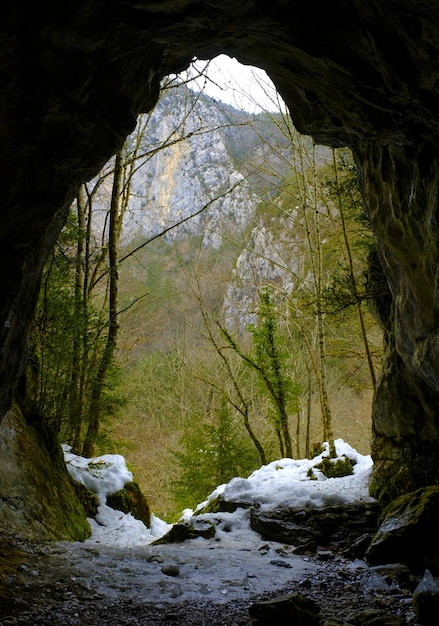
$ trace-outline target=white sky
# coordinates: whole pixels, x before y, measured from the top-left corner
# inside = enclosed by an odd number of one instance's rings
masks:
[[[207,73],[207,79],[198,79],[194,84],[196,89],[204,90],[207,95],[226,103],[251,112],[258,112],[262,110],[277,111],[283,103],[272,82],[264,71],[256,67],[242,65],[236,59],[221,55],[209,62]],[[205,66],[207,61],[196,61],[193,67],[200,72]],[[193,76],[194,68],[187,73]]]

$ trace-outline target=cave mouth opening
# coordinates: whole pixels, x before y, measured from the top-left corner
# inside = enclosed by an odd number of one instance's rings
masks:
[[[356,419],[353,423],[354,425],[360,424],[359,429],[361,432],[356,434],[356,438],[351,434],[347,437],[348,441],[353,443],[362,453],[370,453],[368,448],[370,437],[370,417],[371,393],[368,393],[366,398],[366,394],[360,398],[359,402],[361,414],[361,418]],[[232,106],[236,107],[238,99],[237,93],[240,88],[242,92],[243,80],[239,78],[237,82],[236,74],[222,77],[223,83],[221,84],[217,73],[222,70],[220,68],[214,71],[209,79],[209,72],[211,68],[208,65],[207,70],[208,79],[202,77],[197,80],[204,82],[207,79],[207,83],[212,82],[215,86],[216,91],[215,94],[222,95],[222,101],[229,99]],[[350,397],[340,394],[337,401],[338,406],[337,410],[339,414],[339,420],[344,419],[347,408],[348,407],[352,408],[354,402],[357,396],[355,393]],[[148,469],[144,476],[142,471],[140,476],[138,473],[136,477],[141,478],[142,487],[147,493],[151,488],[152,481],[151,474],[151,468]],[[143,460],[142,458],[142,454],[139,454],[138,460],[134,461],[133,458],[129,458],[129,462],[139,468],[143,462],[148,463],[145,459],[149,456],[143,452]],[[247,108],[253,108],[256,103],[254,93],[248,100]],[[274,109],[274,102],[278,102],[279,98],[277,94],[271,94],[269,100]],[[161,484],[167,484],[166,469],[163,473],[163,479],[158,479],[158,483],[162,480]],[[164,342],[166,340],[156,340],[151,343],[156,348],[160,348],[159,344]],[[145,435],[141,435],[140,431],[136,431],[135,439],[140,440],[144,439]],[[196,68],[191,71],[190,77],[196,76],[201,72]],[[133,437],[133,430],[131,433],[123,428],[128,440]],[[175,161],[173,166],[168,168],[170,171],[177,172],[175,175],[178,180],[178,172],[175,168]],[[157,499],[161,501],[161,505],[164,506],[163,502],[166,501],[162,493]],[[185,258],[185,252],[180,249],[180,260]],[[247,68],[246,66],[242,66],[251,76],[252,68]],[[149,445],[150,449],[159,448],[155,446],[152,440]],[[230,89],[230,98],[226,98],[227,90]],[[170,185],[168,180],[166,184],[168,194]],[[165,428],[162,433],[164,438],[166,437]],[[322,163],[326,162],[324,156],[322,156]],[[337,425],[339,434],[341,431],[341,427]],[[232,65],[233,71],[236,71],[236,66]],[[267,86],[264,83],[264,95]],[[195,198],[198,204],[201,198]],[[141,261],[147,267],[149,263]],[[157,426],[157,431],[161,430],[161,426]],[[171,220],[167,224],[172,225],[172,219],[168,218]],[[178,318],[178,315],[173,315],[174,319]],[[219,109],[221,109],[221,102],[219,102]],[[206,199],[206,203],[210,203],[210,200]],[[261,106],[257,105],[259,110],[261,110]],[[172,159],[176,156],[174,151]],[[155,469],[157,475],[158,473],[156,465]],[[264,75],[263,77],[265,82],[267,80]],[[173,79],[173,75],[171,75],[171,82]],[[232,83],[232,78],[235,84],[234,86]],[[164,323],[165,319],[163,316],[162,320]],[[367,414],[367,425],[365,417]],[[355,430],[353,425],[351,430]],[[156,489],[153,489],[154,493],[156,493]],[[328,162],[330,162],[330,158],[328,157]],[[162,414],[163,410],[158,412]],[[183,82],[185,82],[185,78],[183,78]],[[207,95],[212,96],[208,92]],[[284,106],[282,102],[280,106]],[[160,192],[156,195],[160,196]],[[159,452],[159,456],[163,453]],[[136,395],[133,392],[133,397]],[[220,90],[218,94],[218,89]],[[258,111],[256,111],[257,116]],[[308,138],[310,142],[312,141]]]
[[[289,3],[212,3],[176,2],[117,5],[120,11],[110,12],[101,3],[89,2],[87,11],[75,8],[68,17],[45,9],[24,15],[11,5],[7,9],[6,53],[1,66],[8,80],[2,81],[2,164],[0,182],[3,190],[1,240],[2,267],[9,268],[0,275],[1,304],[0,395],[1,418],[8,411],[22,375],[26,349],[25,339],[37,295],[42,267],[61,227],[65,210],[81,181],[90,179],[132,130],[138,111],[152,109],[161,77],[186,66],[193,54],[206,59],[224,50],[249,63],[266,68],[288,105],[297,128],[324,145],[353,147],[361,171],[363,197],[371,217],[386,278],[392,286],[393,302],[380,307],[388,336],[386,377],[382,380],[374,403],[374,454],[390,477],[401,468],[400,481],[391,495],[436,480],[439,465],[436,451],[428,448],[437,443],[438,371],[436,360],[437,287],[432,275],[439,244],[430,220],[437,212],[437,90],[432,76],[437,51],[438,13],[431,4],[407,3],[401,10],[392,3],[373,6],[334,4],[318,7],[301,3],[292,13]],[[419,473],[418,459],[429,458],[427,471]],[[397,392],[402,384],[404,396]]]
[[[214,68],[209,79],[209,73],[211,69],[209,63],[206,70],[208,78],[201,77],[197,80],[202,82],[201,86],[203,86],[205,81],[209,84],[213,84],[216,90],[213,95],[222,96],[223,100],[215,103],[219,111],[222,109],[221,102],[225,100],[229,100],[231,106],[235,108],[239,105],[239,108],[243,107],[247,115],[250,109],[249,118],[253,115],[258,116],[259,112],[270,107],[273,109],[267,117],[276,115],[276,111],[281,111],[285,113],[285,106],[283,102],[275,91],[273,86],[264,73],[260,73],[256,74],[256,84],[257,90],[261,95],[261,99],[257,98],[255,91],[250,89],[250,95],[246,96],[247,102],[243,104],[244,96],[243,88],[246,80],[255,80],[255,70],[247,66],[238,65],[236,61],[232,63],[226,59],[228,71],[224,77],[219,75],[222,70],[221,66]],[[155,188],[155,200],[145,200],[145,207],[149,207],[149,213],[151,213],[151,207],[162,195],[168,197],[170,192],[171,182],[171,178],[175,178],[178,186],[180,181],[179,174],[180,170],[190,172],[193,165],[181,161],[180,165],[174,160],[181,157],[178,147],[180,143],[174,143],[171,137],[171,144],[169,154],[171,165],[156,166],[163,180],[163,188],[151,186]],[[151,486],[152,482],[151,475],[151,469],[158,473],[150,463],[151,462],[144,450],[143,455],[140,451],[138,456],[134,457],[129,453],[127,454],[128,460],[134,467],[141,468],[143,463],[148,468],[148,472],[140,473],[136,470],[136,476],[140,481],[143,490],[147,493],[151,491]],[[210,190],[210,195],[204,197],[202,194],[202,189],[195,188],[192,200],[195,206],[210,205],[212,199],[217,193],[215,188],[211,183]],[[137,441],[145,441],[145,434],[138,430],[122,427],[122,435],[128,442],[134,439]],[[367,437],[368,430],[364,427],[364,436],[362,432],[362,441],[361,448],[350,436],[346,439],[356,447],[363,453],[368,452],[364,441]],[[111,200],[111,196],[110,189],[103,183],[95,187],[102,192],[102,196],[106,195],[106,199],[109,207]],[[160,344],[166,341],[162,339],[163,335],[163,328],[161,327],[162,334],[159,333],[160,337],[149,343],[156,349],[160,349]],[[162,469],[164,470],[157,480],[157,485],[167,485],[167,475],[166,468]],[[280,207],[271,201],[271,209],[267,197],[263,199],[269,211],[279,211]],[[361,410],[363,417],[366,410],[366,406],[370,406],[370,398],[362,398],[361,402],[362,404]],[[93,203],[93,186],[97,183],[92,181],[90,188],[87,190],[86,197]],[[351,400],[340,396],[338,404],[341,406],[347,406],[352,405]],[[162,262],[164,257],[167,257],[166,263],[169,263],[169,258],[170,254],[165,254],[163,250],[159,248],[157,253]],[[157,500],[161,501],[166,511],[167,509],[163,503],[164,499],[163,495],[158,494],[158,488],[152,488]],[[177,251],[180,256],[180,261],[186,257],[188,252],[184,250],[184,246],[180,246]],[[221,172],[221,168],[223,164],[220,159],[213,163],[213,167],[217,172]],[[173,226],[175,215],[171,213],[167,217],[166,226]],[[169,312],[161,316],[160,323],[163,326],[169,319]],[[160,431],[164,441],[167,435],[165,427],[162,432],[161,425],[157,425],[156,431]],[[158,447],[152,439],[148,446],[144,443],[144,447],[149,447],[150,451]],[[200,74],[200,70],[196,68],[191,70],[189,78]],[[148,261],[141,260],[136,260],[134,264],[139,263],[148,269]],[[107,166],[110,172],[114,169],[114,157]],[[176,206],[177,213],[184,208],[184,198],[180,199],[183,204]],[[168,350],[172,344],[173,337],[166,338]],[[220,187],[224,182],[229,174],[226,171],[224,177],[219,182]],[[175,319],[181,318],[181,311],[176,314],[170,316]],[[183,128],[184,125],[181,120],[175,123],[179,128]],[[160,415],[164,414],[166,410],[158,408],[157,413]],[[293,207],[297,207],[298,198],[294,198],[294,202],[291,203]],[[263,98],[268,102],[268,106],[261,107]],[[252,202],[259,201],[263,198],[253,196]],[[121,273],[121,283],[124,283],[126,277]],[[102,453],[106,452],[105,448],[99,447],[99,452]],[[152,394],[157,398],[160,394],[160,390]],[[103,223],[108,224],[108,216],[103,219]],[[143,319],[148,319],[148,311],[143,315]],[[169,367],[169,364],[163,362],[161,366]],[[188,134],[191,134],[192,128],[188,127]],[[226,197],[229,198],[228,193],[230,189],[226,189]],[[233,184],[228,183],[227,187],[233,188]],[[204,149],[200,153],[207,154],[208,152]],[[130,278],[126,278],[126,284],[129,284]],[[267,161],[271,162],[271,158],[268,154]],[[311,143],[311,139],[301,138]],[[274,160],[277,148],[272,155]],[[140,353],[140,349],[137,349],[137,357]],[[135,145],[137,141],[132,140],[132,144]],[[140,248],[144,242],[139,241]],[[157,363],[152,363],[151,366],[157,366]],[[266,244],[272,245],[267,239]],[[148,133],[146,133],[146,139],[148,142]],[[289,219],[295,219],[292,214]],[[162,294],[166,294],[166,289],[164,289]],[[265,174],[268,169],[264,166]],[[160,107],[160,100],[156,107]],[[204,498],[200,494],[200,501]],[[191,109],[191,105],[189,101],[189,110]],[[153,264],[158,262],[153,259]],[[235,73],[239,70],[239,76]],[[131,395],[135,397],[137,392]],[[341,428],[337,431],[341,434]],[[162,509],[158,512],[162,515]],[[174,440],[172,445],[177,444]],[[107,170],[105,176],[109,175]],[[212,156],[212,149],[209,154]],[[153,235],[157,236],[154,230]],[[210,290],[207,287],[206,293]],[[221,281],[217,281],[219,286]],[[124,298],[128,295],[124,293]],[[125,302],[129,302],[128,297]],[[144,380],[148,380],[145,375]],[[299,141],[299,132],[297,135]],[[212,485],[211,488],[217,487]],[[171,74],[171,82],[173,77]],[[200,136],[204,136],[203,132]],[[305,145],[301,148],[305,149]],[[169,200],[165,201],[169,204]],[[157,454],[160,456],[161,452]],[[147,239],[151,234],[150,232]]]

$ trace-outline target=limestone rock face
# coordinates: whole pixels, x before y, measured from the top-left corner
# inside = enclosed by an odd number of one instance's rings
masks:
[[[44,437],[37,429],[26,424],[19,410],[15,407],[8,412],[0,426],[0,452],[1,464],[0,487],[0,526],[27,539],[34,540],[85,540],[90,534],[90,527],[83,507],[78,500],[71,480],[67,473],[59,444],[45,433]]]
[[[148,119],[147,129],[140,145],[146,154],[156,151],[136,167],[131,180],[130,210],[125,213],[122,228],[122,242],[126,244],[140,235],[150,238],[189,217],[208,203],[209,210],[193,217],[164,235],[163,240],[169,243],[189,235],[202,235],[202,247],[218,248],[222,243],[221,235],[235,236],[246,228],[260,200],[259,188],[267,185],[266,167],[262,166],[262,175],[257,173],[254,163],[258,158],[263,164],[266,158],[279,165],[279,181],[287,168],[275,149],[270,150],[261,139],[262,130],[266,132],[267,123],[262,121],[257,128],[253,115],[219,103],[205,95],[193,92],[182,84],[165,91]],[[283,140],[285,148],[283,154],[289,154],[289,145],[274,123],[269,127],[277,141]],[[245,156],[240,158],[244,141],[249,147],[252,173],[248,173]],[[245,176],[249,176],[250,184],[240,185]],[[250,131],[249,120],[255,122],[256,129]],[[166,144],[168,148],[157,149]]]
[[[375,491],[386,500],[406,489],[437,481],[439,471],[439,321],[437,277],[439,242],[438,214],[439,156],[439,13],[436,3],[417,0],[372,0],[367,2],[280,0],[227,0],[215,3],[207,0],[151,0],[102,2],[60,3],[56,6],[46,0],[24,6],[7,0],[0,8],[0,186],[2,190],[0,244],[0,416],[7,413],[19,381],[26,353],[26,332],[38,292],[41,268],[62,225],[79,183],[93,177],[134,128],[137,113],[153,108],[162,76],[185,69],[193,57],[211,58],[222,52],[266,70],[285,99],[297,128],[321,144],[351,147],[358,163],[363,195],[377,241],[379,257],[392,297],[386,313],[386,362],[376,395],[373,418],[374,433]],[[417,472],[424,457],[428,459],[429,472]]]

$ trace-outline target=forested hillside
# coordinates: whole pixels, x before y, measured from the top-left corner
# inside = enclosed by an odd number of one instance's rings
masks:
[[[381,334],[367,310],[367,260],[374,255],[373,243],[363,214],[350,156],[318,147],[297,134],[285,112],[251,115],[170,83],[153,113],[140,119],[135,133],[98,178],[82,188],[47,269],[32,335],[28,403],[79,453],[121,451],[130,463],[155,512],[166,518],[202,500],[217,485],[279,457],[309,455],[320,442],[342,437],[364,454],[369,452],[371,396],[381,356]]]

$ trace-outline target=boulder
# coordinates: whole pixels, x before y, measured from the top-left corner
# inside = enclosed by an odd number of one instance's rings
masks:
[[[20,410],[15,405],[8,413],[0,426],[0,526],[27,539],[39,541],[54,540],[83,540],[90,536],[90,528],[84,508],[77,496],[73,482],[66,469],[61,447],[53,431],[38,424],[27,424]]]
[[[434,572],[439,572],[439,537],[438,533],[439,521],[439,485],[419,489],[414,492],[401,496],[389,505],[384,510],[380,519],[380,525],[366,553],[367,560],[373,564],[383,564],[395,562],[405,563],[414,572],[422,572],[427,568]]]
[[[439,586],[435,581],[430,571],[426,570],[420,582],[416,588],[413,595],[413,607],[419,623],[425,626],[436,626],[438,622],[439,612]]]
[[[191,521],[174,524],[168,533],[153,543],[156,544],[179,543],[184,542],[184,541],[201,537],[206,539],[210,539],[214,537],[216,532],[215,526],[211,521],[191,518]]]
[[[319,618],[320,608],[318,604],[312,600],[300,594],[290,594],[271,600],[257,602],[251,605],[249,609],[250,616],[255,619],[258,626],[292,626],[319,626],[320,622]]]
[[[235,512],[239,508],[249,509],[252,505],[252,503],[248,502],[230,501],[226,500],[223,495],[220,494],[208,502],[201,508],[197,510],[194,514],[195,516],[202,515],[208,513],[217,513],[222,512],[231,513]]]
[[[252,509],[250,519],[252,529],[259,533],[266,539],[294,545],[299,552],[301,547],[314,546],[330,546],[348,552],[354,548],[356,556],[362,556],[358,553],[363,547],[363,554],[377,529],[380,506],[375,502],[363,503],[358,503],[302,509],[286,508],[267,511]]]
[[[147,501],[139,486],[136,482],[130,482],[125,485],[124,488],[114,493],[107,496],[106,504],[112,508],[127,514],[130,513],[137,519],[141,521],[149,528],[151,523],[151,512]]]
[[[78,499],[81,503],[84,508],[87,518],[95,518],[98,511],[99,503],[99,499],[97,495],[91,491],[83,484],[76,481],[72,477],[72,481],[75,492]]]

